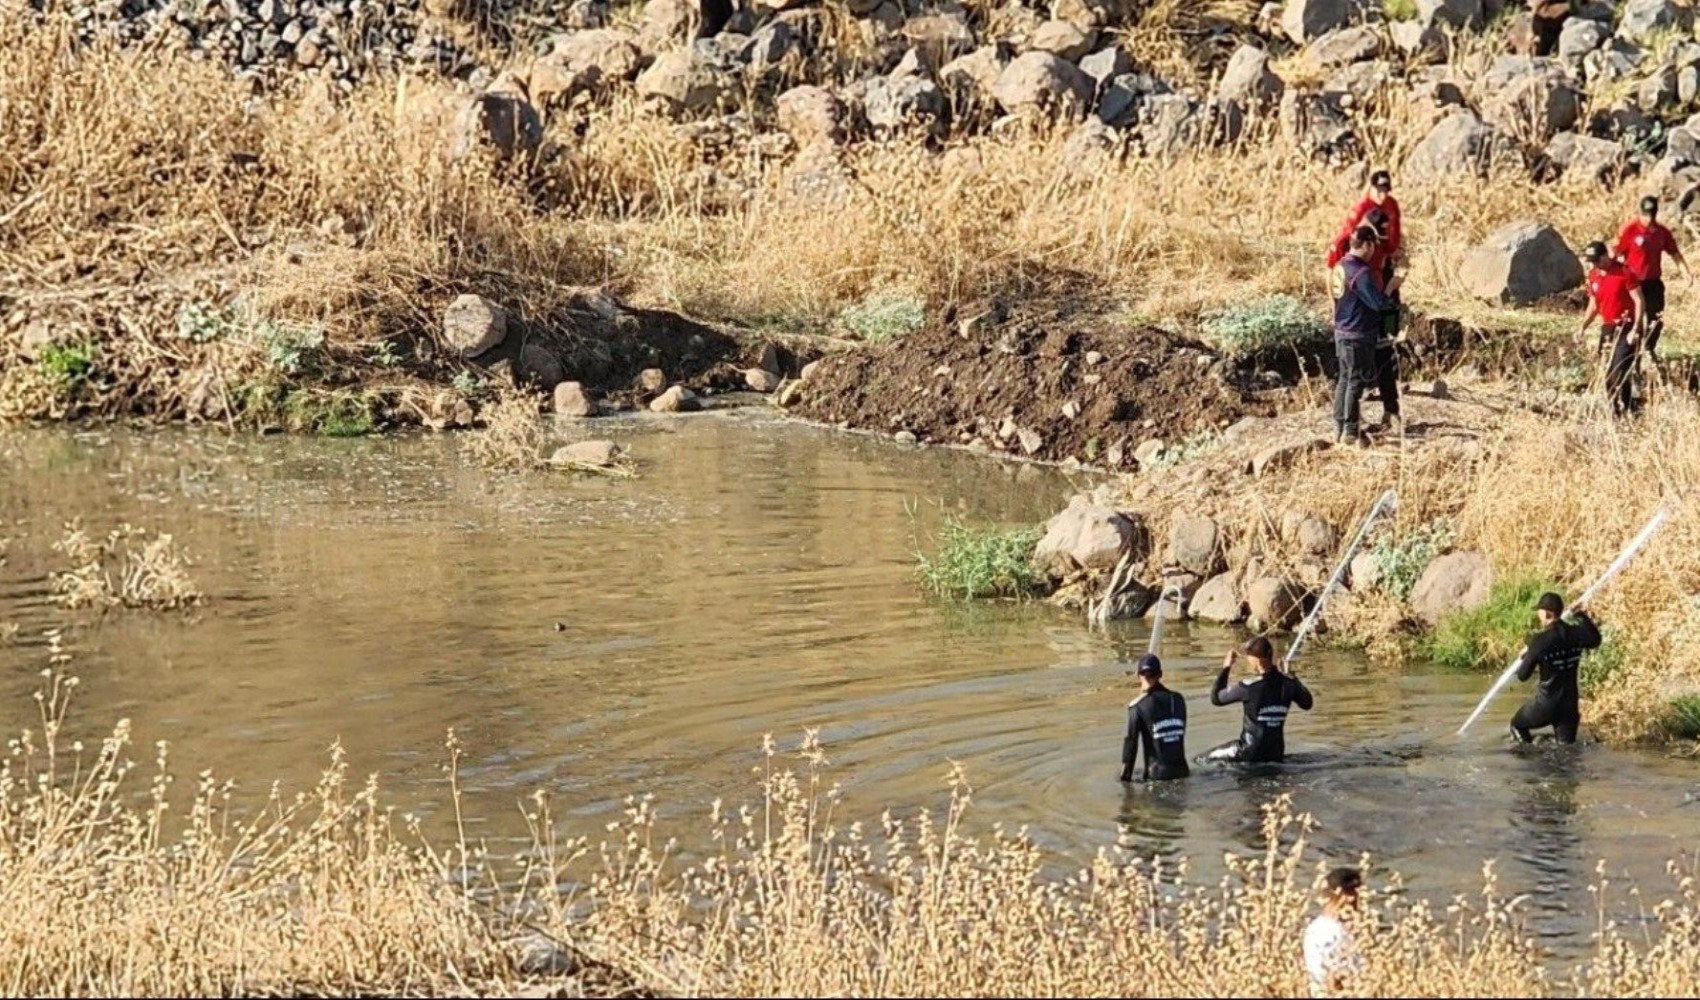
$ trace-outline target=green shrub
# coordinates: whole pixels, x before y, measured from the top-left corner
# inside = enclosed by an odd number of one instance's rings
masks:
[[[885,292],[877,292],[871,294],[860,303],[842,310],[840,319],[845,328],[867,342],[877,344],[918,330],[924,322],[924,304],[915,297]]]
[[[1330,336],[1330,328],[1317,314],[1291,296],[1279,294],[1204,315],[1201,326],[1225,354],[1238,357],[1279,349],[1294,349],[1317,346],[1327,342]]]
[[[1377,538],[1369,553],[1380,573],[1382,588],[1403,602],[1408,600],[1421,574],[1452,542],[1451,524],[1446,519],[1436,519],[1403,534],[1387,534]]]
[[[1031,559],[1033,549],[1041,535],[1036,526],[1009,530],[992,527],[972,527],[953,515],[947,515],[936,539],[936,553],[932,556],[917,554],[922,582],[927,589],[941,596],[966,598],[1027,596],[1037,590],[1037,581]]]
[[[1672,738],[1685,740],[1700,739],[1700,694],[1690,694],[1674,698],[1666,705],[1666,716],[1664,727]]]
[[[303,391],[290,394],[285,405],[288,425],[292,431],[312,433],[324,437],[357,437],[372,433],[376,428],[376,421],[368,400],[360,395],[348,392],[319,392]]]
[[[1610,625],[1602,627],[1602,646],[1585,654],[1581,663],[1579,681],[1580,692],[1585,697],[1591,697],[1598,693],[1620,670],[1626,662],[1626,654],[1616,628]]]
[[[93,348],[85,344],[52,344],[43,349],[39,362],[41,369],[54,381],[62,385],[73,383],[85,378],[93,368]]]
[[[1542,592],[1559,589],[1550,581],[1538,575],[1523,574],[1498,580],[1492,587],[1487,602],[1476,608],[1458,612],[1443,618],[1421,645],[1425,654],[1439,665],[1460,670],[1502,670],[1519,652],[1535,625],[1534,604]]]
[[[1383,0],[1383,13],[1388,21],[1410,21],[1415,20],[1420,16],[1415,0]]]
[[[461,371],[456,374],[451,382],[451,386],[456,393],[467,399],[475,399],[483,394],[487,386],[484,379],[469,371]]]
[[[302,375],[317,366],[325,340],[322,328],[316,325],[294,324],[265,317],[240,304],[225,309],[192,301],[178,310],[176,336],[180,339],[202,344],[222,340],[252,345],[262,352],[269,368],[287,375]]]
[[[1221,442],[1220,434],[1207,430],[1192,435],[1164,448],[1152,464],[1153,469],[1168,468],[1189,461],[1202,455]]]

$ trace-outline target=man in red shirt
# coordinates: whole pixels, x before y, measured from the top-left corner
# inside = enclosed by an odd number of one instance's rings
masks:
[[[1582,261],[1591,268],[1587,277],[1590,303],[1576,336],[1577,346],[1582,346],[1590,323],[1597,314],[1602,322],[1597,349],[1603,351],[1608,340],[1614,345],[1606,376],[1606,390],[1616,416],[1635,413],[1639,407],[1634,395],[1631,377],[1645,321],[1644,304],[1638,281],[1625,265],[1609,255],[1603,242],[1596,241],[1588,244],[1582,254]]]
[[[1641,198],[1639,218],[1626,224],[1618,237],[1614,252],[1640,284],[1645,305],[1645,320],[1646,334],[1644,345],[1647,354],[1657,361],[1656,349],[1663,326],[1662,317],[1665,307],[1665,287],[1662,277],[1662,256],[1667,253],[1681,266],[1691,285],[1693,278],[1670,230],[1657,221],[1658,199],[1652,196]]]

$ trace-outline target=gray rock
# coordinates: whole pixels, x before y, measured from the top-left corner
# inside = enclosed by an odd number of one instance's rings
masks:
[[[1285,0],[1281,18],[1281,29],[1292,41],[1302,45],[1332,31],[1357,21],[1362,17],[1363,6],[1353,0]]]
[[[1380,561],[1372,553],[1362,552],[1352,558],[1348,571],[1349,586],[1352,591],[1359,594],[1371,593],[1379,589],[1384,578]]]
[[[701,409],[701,404],[695,393],[683,386],[675,385],[667,389],[649,403],[649,410],[658,413],[670,413],[691,412]]]
[[[734,90],[734,82],[730,75],[714,65],[693,48],[685,48],[661,54],[636,80],[636,89],[640,96],[661,101],[673,111],[698,112],[710,110],[731,98]]]
[[[1616,142],[1568,132],[1554,136],[1544,151],[1548,161],[1566,176],[1581,177],[1597,181],[1613,182],[1622,174],[1626,159],[1625,149]]]
[[[1247,622],[1256,631],[1286,630],[1297,624],[1303,613],[1303,602],[1308,590],[1298,582],[1281,578],[1263,577],[1250,582],[1246,590]]]
[[[1499,304],[1530,304],[1546,296],[1579,287],[1584,277],[1582,267],[1574,252],[1552,226],[1532,221],[1519,221],[1503,226],[1465,254],[1459,276],[1466,290],[1476,297]]]
[[[1325,557],[1333,554],[1340,541],[1340,531],[1327,522],[1315,517],[1305,517],[1299,521],[1295,533],[1295,540],[1300,550],[1307,555]]]
[[[958,109],[991,101],[994,89],[1009,62],[997,46],[985,46],[946,63],[938,72],[938,82]]]
[[[1024,454],[1031,456],[1038,453],[1044,447],[1044,439],[1038,432],[1029,428],[1020,428],[1017,433],[1018,442]]]
[[[1676,69],[1669,67],[1661,67],[1655,70],[1638,85],[1636,92],[1636,103],[1640,108],[1650,112],[1657,112],[1675,106],[1679,96],[1679,89]]]
[[[779,66],[792,53],[802,54],[802,39],[787,21],[774,21],[757,29],[741,54],[743,60],[758,71]]]
[[[1438,27],[1424,25],[1415,21],[1397,21],[1388,25],[1389,35],[1395,49],[1413,63],[1424,65],[1438,65],[1446,62],[1450,54],[1451,47],[1446,34]]]
[[[1132,72],[1134,68],[1132,60],[1124,50],[1117,46],[1110,46],[1086,56],[1079,61],[1079,68],[1101,86],[1107,81],[1121,74]]]
[[[1145,439],[1137,445],[1133,452],[1133,457],[1140,467],[1149,468],[1159,460],[1166,448],[1166,443],[1161,439]]]
[[[1244,620],[1246,612],[1244,603],[1238,598],[1233,573],[1221,573],[1204,582],[1186,607],[1189,616],[1202,621],[1220,624],[1234,624]]]
[[[500,305],[475,294],[463,294],[455,299],[445,311],[443,318],[443,333],[445,342],[463,357],[472,358],[494,348],[505,339],[507,331],[507,319],[505,311]]]
[[[1283,81],[1269,69],[1269,54],[1264,49],[1242,44],[1230,58],[1216,89],[1217,95],[1225,99],[1240,101],[1249,106],[1269,105],[1279,101],[1285,88]]]
[[[516,361],[515,370],[516,383],[540,389],[545,392],[551,392],[565,379],[564,367],[558,355],[549,347],[534,341],[523,344]]]
[[[1403,167],[1402,174],[1414,181],[1433,181],[1460,174],[1484,175],[1497,152],[1502,148],[1498,132],[1467,109],[1451,113],[1435,125],[1410,153]]]
[[[1418,22],[1425,27],[1443,26],[1455,29],[1480,30],[1485,24],[1484,0],[1416,0]]]
[[[1175,518],[1171,525],[1167,558],[1169,563],[1201,577],[1208,577],[1225,569],[1225,562],[1221,549],[1220,531],[1215,522],[1208,517],[1183,514]]]
[[[1006,112],[1013,114],[1035,113],[1076,117],[1092,105],[1095,89],[1093,81],[1077,67],[1050,53],[1035,51],[1023,54],[1009,63],[1000,75],[993,89],[993,96]]]
[[[844,139],[841,125],[843,110],[838,100],[831,92],[816,86],[805,85],[792,88],[779,95],[774,103],[779,126],[801,147],[817,143],[836,145]]]
[[[1325,68],[1336,68],[1375,58],[1381,50],[1382,39],[1379,30],[1366,24],[1331,31],[1312,42],[1310,48],[1311,57]]]
[[[1487,600],[1494,578],[1492,565],[1484,554],[1477,552],[1459,552],[1442,556],[1427,567],[1417,581],[1410,598],[1411,609],[1423,620],[1432,625],[1451,614],[1480,606]]]
[[[778,389],[782,380],[779,375],[765,369],[758,367],[747,369],[744,374],[746,385],[753,391],[763,393],[770,393]]]
[[[1573,17],[1566,20],[1561,31],[1558,43],[1559,57],[1579,60],[1598,49],[1609,35],[1608,28],[1595,21]]]
[[[1361,108],[1378,99],[1398,82],[1396,69],[1387,62],[1376,60],[1357,63],[1344,67],[1328,79],[1324,85],[1324,93],[1348,95],[1351,99],[1350,107]]]
[[[1647,44],[1662,32],[1689,32],[1694,28],[1693,7],[1668,0],[1628,0],[1623,5],[1617,31],[1622,37],[1641,44]]]
[[[585,418],[595,416],[598,411],[597,404],[581,383],[573,381],[564,381],[555,386],[553,394],[553,410],[556,415],[577,418]]]
[[[642,53],[634,36],[627,32],[613,29],[595,29],[555,35],[550,41],[545,60],[558,64],[572,74],[591,70],[601,79],[612,81],[626,81],[635,78],[642,64]]]
[[[1029,42],[1030,50],[1051,53],[1068,62],[1076,63],[1090,52],[1097,39],[1097,30],[1083,27],[1072,22],[1063,20],[1050,20],[1041,25],[1033,34]]]
[[[1338,93],[1305,93],[1290,88],[1282,97],[1278,118],[1283,137],[1312,156],[1332,160],[1349,160],[1356,154],[1358,144],[1350,113],[1344,106]]]
[[[640,35],[645,47],[652,50],[662,48],[668,43],[687,38],[697,17],[697,3],[692,0],[648,0],[643,9],[643,19]]]
[[[1173,160],[1200,142],[1204,123],[1199,113],[1201,107],[1192,99],[1178,93],[1145,96],[1137,105],[1135,119],[1138,136],[1146,156]]]
[[[943,127],[947,111],[947,103],[943,93],[931,80],[914,76],[878,78],[870,81],[863,98],[863,109],[869,125],[882,131],[898,131],[912,126],[934,131]]]
[[[1499,59],[1481,81],[1483,117],[1505,134],[1517,136],[1534,143],[1543,143],[1557,133],[1570,129],[1579,119],[1584,96],[1580,86],[1558,61],[1518,56],[1507,56]]]
[[[559,448],[551,455],[550,463],[556,465],[567,465],[597,468],[604,468],[612,466],[617,462],[623,453],[621,446],[610,440],[589,440],[572,443]]]
[[[529,931],[516,944],[517,957],[516,968],[524,975],[550,978],[574,975],[582,970],[582,964],[574,953],[546,935]]]
[[[1034,561],[1038,569],[1058,579],[1078,570],[1112,570],[1125,552],[1141,563],[1148,554],[1148,542],[1140,525],[1128,517],[1112,509],[1095,504],[1085,497],[1076,495],[1066,509],[1048,521],[1046,533],[1035,548]]]
[[[536,108],[519,95],[508,93],[484,93],[474,98],[462,108],[456,119],[449,155],[451,160],[458,161],[470,154],[475,147],[482,146],[493,149],[501,161],[535,153],[541,144],[543,131],[542,119]]]
[[[976,42],[974,34],[968,23],[966,14],[960,9],[910,18],[903,24],[902,33],[909,42],[931,59],[931,65],[939,66],[974,50]]]

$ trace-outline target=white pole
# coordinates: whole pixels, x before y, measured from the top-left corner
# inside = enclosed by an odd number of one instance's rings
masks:
[[[1154,615],[1151,634],[1148,646],[1148,652],[1153,655],[1157,655],[1160,650],[1161,631],[1164,618],[1164,611],[1169,599],[1170,594],[1173,594],[1173,600],[1177,609],[1182,599],[1182,594],[1178,585],[1170,583],[1160,593],[1156,610]]]
[[[1638,535],[1629,541],[1610,566],[1571,606],[1583,607],[1614,577],[1626,567],[1631,560],[1668,518],[1668,508],[1661,507]],[[1463,735],[1479,717],[1491,701],[1509,684],[1522,664],[1527,650],[1526,646],[1497,679],[1458,731],[1457,735]]]
[[[1287,671],[1318,619],[1327,600],[1337,586],[1341,583],[1353,557],[1361,546],[1374,522],[1386,512],[1397,509],[1397,490],[1389,489],[1381,495],[1366,516],[1354,538],[1343,554],[1332,575],[1294,636],[1281,665],[1282,671]]]

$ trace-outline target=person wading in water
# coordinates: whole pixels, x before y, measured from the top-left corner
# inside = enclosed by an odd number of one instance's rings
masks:
[[[1536,692],[1515,714],[1510,723],[1511,737],[1522,744],[1532,742],[1531,730],[1552,726],[1557,741],[1568,744],[1576,741],[1580,723],[1579,700],[1579,668],[1584,652],[1598,648],[1603,640],[1598,628],[1582,608],[1570,609],[1575,622],[1565,622],[1563,601],[1559,594],[1547,592],[1538,599],[1535,612],[1542,628],[1530,637],[1516,675],[1519,682],[1526,682],[1539,669],[1540,679]]]
[[[1213,749],[1207,756],[1211,760],[1251,763],[1278,763],[1284,760],[1284,724],[1292,705],[1309,712],[1313,706],[1313,696],[1299,680],[1281,671],[1273,646],[1265,636],[1255,636],[1238,651],[1230,650],[1210,692],[1211,703],[1217,706],[1244,703],[1244,719],[1241,738]],[[1240,651],[1244,652],[1258,671],[1258,677],[1229,685],[1229,676]]]
[[[1136,761],[1142,744],[1145,758],[1143,777],[1146,781],[1185,778],[1190,774],[1184,748],[1187,712],[1184,697],[1161,684],[1162,666],[1156,654],[1146,653],[1139,659],[1136,670],[1142,689],[1141,696],[1128,704],[1128,730],[1123,742],[1121,782],[1131,782]]]

